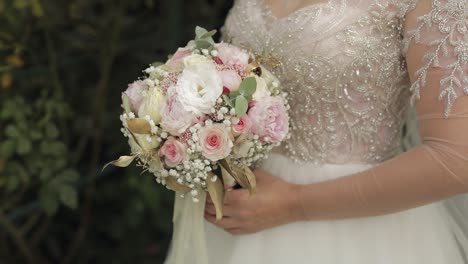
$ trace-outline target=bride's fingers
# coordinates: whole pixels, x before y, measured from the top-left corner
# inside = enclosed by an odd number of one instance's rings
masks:
[[[230,206],[224,206],[223,209],[223,216],[228,217],[232,216],[236,209],[235,209]],[[215,204],[206,204],[205,207],[205,213],[207,213],[214,216],[216,215],[216,209],[214,205]]]
[[[222,217],[224,218],[220,220],[216,220],[216,216],[215,216],[205,213],[205,219],[209,222],[220,228],[225,229],[233,229],[240,228],[240,225],[238,221],[232,218],[228,217]]]
[[[234,190],[228,191],[225,193],[224,202],[225,205],[233,205],[238,204],[242,202],[247,200],[249,197],[249,193],[247,190],[243,189],[237,189],[239,190]]]
[[[206,204],[205,207],[205,212],[209,214],[214,216],[216,215],[216,211],[214,205],[212,204]]]
[[[241,235],[248,234],[250,233],[244,230],[245,229],[237,228],[234,228],[230,229],[226,229],[224,230],[232,235]]]

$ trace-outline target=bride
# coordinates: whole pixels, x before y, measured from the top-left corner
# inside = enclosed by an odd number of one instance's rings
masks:
[[[258,181],[256,194],[250,197],[247,191],[235,189],[227,191],[224,206],[225,218],[216,222],[214,206],[208,198],[205,208],[204,240],[189,245],[173,244],[166,263],[231,264],[293,263],[332,264],[370,264],[393,263],[456,264],[467,263],[468,243],[467,237],[468,203],[465,197],[445,199],[468,192],[468,95],[468,54],[468,0],[236,0],[223,29],[223,39],[265,56],[265,65],[279,77],[288,93],[291,107],[292,138],[273,154],[255,171]],[[422,144],[406,152],[401,147],[403,127],[412,100],[415,104]],[[204,254],[199,248],[207,248]]]

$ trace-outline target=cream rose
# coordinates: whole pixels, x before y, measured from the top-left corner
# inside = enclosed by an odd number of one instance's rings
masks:
[[[138,117],[144,118],[148,114],[152,120],[158,125],[161,120],[161,107],[164,101],[165,101],[165,97],[163,93],[159,87],[154,87],[149,89],[143,96],[143,99],[140,107],[138,111]]]
[[[222,124],[212,124],[214,125],[204,127],[199,130],[198,135],[202,153],[206,158],[212,161],[217,161],[226,158],[231,152],[233,145],[232,136],[229,131],[229,128]]]

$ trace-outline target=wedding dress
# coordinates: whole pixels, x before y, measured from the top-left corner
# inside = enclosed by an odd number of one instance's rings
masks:
[[[329,0],[301,8],[284,17],[276,17],[263,0],[236,0],[223,29],[223,39],[262,56],[264,65],[279,77],[285,90],[289,93],[291,122],[291,139],[265,161],[261,166],[267,171],[290,182],[304,184],[321,182],[373,170],[377,179],[391,173],[402,179],[405,173],[417,173],[427,166],[428,177],[433,174],[447,175],[447,184],[468,184],[466,167],[468,143],[468,102],[462,95],[468,92],[468,0]],[[458,264],[467,263],[468,243],[467,236],[468,206],[466,196],[444,202],[439,202],[393,213],[380,212],[376,207],[376,216],[298,222],[247,235],[233,236],[206,221],[203,232],[206,240],[173,243],[167,263],[230,264],[285,264],[378,264],[391,263]],[[407,155],[402,155],[402,128],[411,105],[411,98],[417,100],[421,96],[419,120],[425,145]],[[175,226],[180,229],[187,223],[180,214],[183,210],[176,203]],[[363,204],[373,206],[364,195]],[[430,190],[430,186],[421,185],[421,190]],[[438,102],[438,95],[442,103],[431,105],[427,102]],[[446,155],[441,157],[435,149]],[[406,197],[394,197],[396,201]]]

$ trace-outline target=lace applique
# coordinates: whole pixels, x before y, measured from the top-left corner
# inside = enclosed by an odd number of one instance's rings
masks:
[[[279,67],[271,70],[279,77],[285,90],[289,93],[291,122],[291,139],[277,151],[298,162],[333,163],[379,163],[397,154],[400,150],[401,128],[405,117],[410,96],[408,75],[402,51],[403,20],[404,12],[411,5],[401,6],[402,0],[330,0],[301,9],[285,17],[276,19],[262,0],[237,0],[227,19],[223,32],[223,39],[248,49],[256,53],[267,53],[281,62]]]
[[[420,95],[420,90],[426,85],[426,76],[429,70],[433,67],[440,67],[444,69],[447,74],[440,81],[440,89],[439,100],[446,100],[445,118],[448,116],[457,97],[468,93],[468,1],[464,0],[432,0],[432,9],[426,14],[417,19],[417,27],[413,30],[408,31],[404,42],[406,51],[413,39],[417,43],[425,44],[430,46],[431,50],[424,58],[424,65],[415,73],[417,78],[410,88],[413,93],[413,99],[419,99]]]

